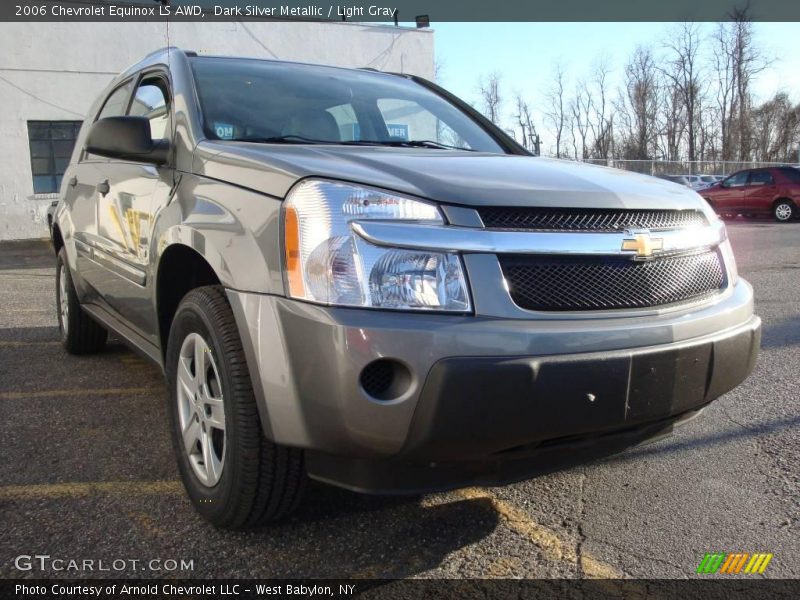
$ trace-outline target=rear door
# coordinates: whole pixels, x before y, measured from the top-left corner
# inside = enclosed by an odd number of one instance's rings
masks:
[[[744,196],[742,209],[750,211],[762,213],[771,211],[772,202],[777,193],[777,188],[775,180],[770,171],[766,169],[757,169],[750,172],[747,184],[743,191]]]
[[[130,325],[151,341],[155,341],[155,318],[150,289],[153,283],[149,270],[151,235],[155,211],[168,201],[174,175],[172,167],[155,165],[136,161],[115,159],[109,161],[104,171],[107,179],[97,195],[98,214],[97,219],[98,248],[95,252],[95,261],[104,268],[103,278],[95,284],[107,304]],[[156,71],[143,74],[137,84],[127,114],[133,116],[143,116],[149,119],[153,139],[172,139],[171,98],[167,75],[161,71]]]

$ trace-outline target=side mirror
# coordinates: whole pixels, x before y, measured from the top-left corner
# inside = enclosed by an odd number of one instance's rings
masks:
[[[160,165],[167,163],[169,152],[169,140],[152,140],[151,135],[150,123],[147,118],[136,116],[117,116],[98,120],[91,127],[88,134],[86,144],[86,150],[91,153],[106,157],[138,161]]]

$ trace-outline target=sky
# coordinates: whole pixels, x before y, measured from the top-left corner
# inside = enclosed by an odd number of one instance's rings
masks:
[[[518,90],[527,98],[537,116],[537,126],[544,129],[540,116],[546,103],[545,94],[550,85],[555,65],[560,61],[568,75],[574,79],[591,77],[593,67],[602,56],[612,69],[611,80],[612,89],[621,79],[625,63],[637,45],[651,45],[655,51],[678,25],[669,23],[431,23],[435,33],[435,54],[440,67],[440,84],[460,97],[478,105],[477,83],[480,77],[496,71],[502,75],[502,87],[505,91],[504,113],[511,122],[513,96]],[[796,56],[800,58],[800,23],[754,23],[755,43],[776,61],[755,81],[754,90],[758,97],[767,98],[779,90],[787,91],[795,102],[800,101],[800,70]],[[704,32],[711,33],[715,27],[714,23],[701,23]],[[575,87],[573,82],[567,87],[568,94]]]

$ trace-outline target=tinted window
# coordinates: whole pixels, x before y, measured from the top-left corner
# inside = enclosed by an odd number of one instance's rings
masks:
[[[129,115],[146,117],[150,122],[152,139],[161,139],[169,137],[169,120],[170,113],[169,108],[168,95],[165,84],[162,79],[152,80],[143,81],[138,87],[130,107]]]
[[[773,178],[769,171],[754,171],[750,173],[749,184],[754,185],[768,185],[774,183]]]
[[[737,187],[745,185],[747,181],[748,177],[748,171],[743,171],[733,175],[729,177],[723,182],[726,187]]]
[[[68,165],[82,122],[78,121],[28,121],[28,129],[34,193],[38,194],[59,192],[62,177]]]
[[[800,183],[800,170],[792,168],[785,169],[781,169],[781,173],[786,179],[792,183]]]
[[[473,120],[453,105],[421,85],[402,77],[363,71],[243,59],[225,59],[204,57],[191,59],[207,133],[211,139],[246,140],[291,136],[332,143],[351,141],[371,141],[387,143],[418,140],[430,140],[438,143],[491,152],[502,152],[500,146]]]
[[[115,116],[123,116],[126,112],[128,100],[133,83],[131,81],[116,89],[108,98],[98,116],[98,119]]]

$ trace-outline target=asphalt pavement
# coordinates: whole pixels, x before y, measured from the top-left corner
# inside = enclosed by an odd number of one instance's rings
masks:
[[[0,251],[0,577],[427,577],[670,577],[692,577],[706,552],[768,552],[774,555],[763,577],[800,578],[800,223],[735,222],[728,225],[741,273],[755,286],[757,311],[764,321],[763,349],[754,374],[743,384],[711,405],[701,416],[678,429],[672,437],[597,462],[502,488],[477,488],[411,498],[370,497],[314,483],[298,514],[279,524],[246,533],[220,531],[205,523],[192,509],[179,482],[168,435],[163,378],[159,370],[114,340],[101,355],[70,357],[59,345],[54,296],[54,256],[44,242],[4,242]],[[37,563],[18,556],[50,555]],[[73,571],[69,560],[81,561]]]

